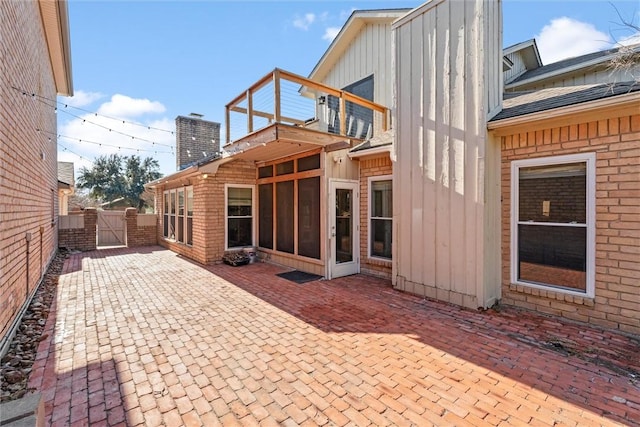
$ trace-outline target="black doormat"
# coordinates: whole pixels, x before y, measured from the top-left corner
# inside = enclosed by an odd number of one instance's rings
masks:
[[[295,271],[291,271],[277,274],[277,276],[281,277],[299,284],[303,284],[307,282],[321,279],[323,276],[318,275],[304,272],[297,270],[293,270]]]

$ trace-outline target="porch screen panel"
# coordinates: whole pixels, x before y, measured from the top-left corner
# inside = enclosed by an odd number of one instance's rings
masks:
[[[312,178],[302,179],[298,181],[298,254],[316,259],[320,259],[320,177],[314,177]]]
[[[276,209],[277,213],[276,226],[276,242],[277,250],[288,253],[294,253],[294,181],[287,181],[285,182],[280,182],[276,184]]]
[[[264,248],[273,249],[273,184],[272,183],[259,185],[259,246]]]

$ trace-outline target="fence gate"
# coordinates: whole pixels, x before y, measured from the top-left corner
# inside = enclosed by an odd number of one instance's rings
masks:
[[[98,211],[97,226],[97,246],[126,245],[126,230],[125,211]]]

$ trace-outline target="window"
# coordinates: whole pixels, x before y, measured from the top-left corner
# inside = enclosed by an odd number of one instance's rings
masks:
[[[186,187],[178,189],[168,190],[163,193],[163,236],[164,238],[189,245],[193,245],[193,187]]]
[[[168,237],[168,238],[173,239],[175,239],[175,225],[176,220],[175,216],[176,212],[176,194],[175,190],[170,192],[170,226],[170,233]]]
[[[370,223],[369,224],[369,256],[383,258],[391,260],[392,254],[392,181],[390,176],[369,178],[370,201],[369,212]]]
[[[163,237],[168,238],[170,237],[169,230],[169,193],[164,191],[163,196],[163,201],[164,199],[163,208]]]
[[[179,243],[184,243],[184,231],[185,221],[184,223],[185,215],[185,203],[184,190],[180,188],[177,192],[177,216],[176,241],[181,242]]]
[[[595,185],[595,153],[516,161],[512,163],[511,179],[512,184],[511,265],[512,282],[529,286],[594,297],[595,255],[594,249]]]
[[[187,204],[187,208],[186,243],[188,245],[193,245],[193,212],[194,204],[193,191],[193,187],[187,187],[186,192]]]
[[[356,138],[367,139],[372,136],[373,129],[373,110],[359,105],[349,101],[345,102],[346,129],[347,135]],[[344,91],[351,93],[365,99],[372,101],[374,100],[374,76],[372,75],[353,83],[343,88]],[[329,123],[329,133],[340,133],[339,106],[339,98],[329,95],[328,100],[328,107],[335,112],[331,115],[335,117],[332,123]]]
[[[253,186],[232,186],[226,185],[227,233],[227,248],[245,247],[253,245]]]

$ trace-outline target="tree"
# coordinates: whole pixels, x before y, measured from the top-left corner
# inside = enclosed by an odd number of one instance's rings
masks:
[[[159,167],[157,160],[150,158],[141,160],[139,156],[121,156],[117,154],[113,154],[106,156],[101,156],[95,159],[93,167],[88,170],[85,166],[80,170],[77,182],[78,188],[90,189],[89,195],[93,200],[109,202],[121,199],[127,204],[140,210],[144,209],[145,203],[142,197],[144,190],[144,184],[159,178],[163,175],[158,171]]]

